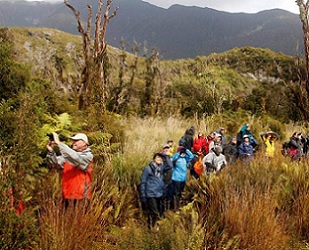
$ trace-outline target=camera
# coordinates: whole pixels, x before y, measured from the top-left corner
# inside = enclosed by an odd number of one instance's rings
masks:
[[[46,134],[49,138],[50,141],[54,141],[54,137],[52,133],[47,133],[49,134]]]

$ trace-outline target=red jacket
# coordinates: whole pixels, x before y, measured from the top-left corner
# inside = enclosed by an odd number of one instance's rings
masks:
[[[203,152],[205,155],[205,153],[207,149],[207,142],[205,137],[204,136],[200,136],[196,138],[195,137],[193,144],[193,151],[198,152]]]

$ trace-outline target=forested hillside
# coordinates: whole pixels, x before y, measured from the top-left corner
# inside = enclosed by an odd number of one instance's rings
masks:
[[[140,115],[144,112],[163,115],[178,114],[191,117],[195,114],[217,114],[226,111],[236,112],[240,109],[247,110],[252,115],[261,115],[262,112],[282,121],[296,120],[300,119],[299,113],[293,99],[293,89],[302,73],[302,62],[297,58],[288,56],[268,50],[249,47],[239,48],[220,54],[213,54],[207,57],[198,57],[194,59],[167,61],[160,58],[160,54],[155,50],[146,53],[143,58],[128,52],[142,49],[138,47],[132,48],[124,46],[122,51],[109,46],[108,55],[110,64],[108,70],[110,86],[109,92],[110,96],[109,106],[110,110],[122,114],[130,113]],[[64,91],[70,98],[76,97],[80,84],[80,76],[82,61],[81,41],[80,37],[56,30],[37,28],[11,28],[12,35],[16,52],[16,58],[19,62],[30,66],[32,75],[40,76],[45,80],[49,82],[58,90]],[[142,102],[146,92],[145,83],[150,76],[151,94],[150,107],[145,107]]]

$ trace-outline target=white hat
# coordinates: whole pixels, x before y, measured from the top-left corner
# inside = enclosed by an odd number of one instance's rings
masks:
[[[75,140],[83,140],[88,146],[89,144],[88,139],[87,135],[86,135],[83,133],[77,133],[77,134],[71,137],[70,138],[70,139]]]

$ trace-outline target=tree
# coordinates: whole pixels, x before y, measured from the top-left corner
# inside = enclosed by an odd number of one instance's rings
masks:
[[[300,96],[299,103],[301,104],[299,108],[301,110],[305,120],[308,121],[309,119],[308,110],[308,106],[309,100],[308,102],[309,92],[309,25],[308,21],[309,21],[308,15],[309,5],[309,0],[308,1],[300,0],[296,0],[296,2],[299,7],[300,15],[300,19],[302,23],[302,27],[304,35],[304,45],[305,53],[306,75],[305,80],[303,83],[300,78],[300,82],[301,86],[300,92]]]
[[[146,58],[146,62],[145,83],[145,89],[143,95],[141,99],[141,104],[142,116],[151,116],[155,114],[157,114],[158,108],[158,101],[161,97],[155,95],[156,87],[160,85],[156,83],[158,75],[159,76],[160,76],[160,72],[159,65],[160,62],[159,57],[159,53],[156,49],[152,49],[151,55]]]
[[[92,13],[92,6],[87,3],[88,11],[87,26],[85,30],[81,19],[80,12],[75,9],[67,0],[64,0],[65,5],[72,10],[76,18],[78,24],[78,28],[83,40],[83,48],[85,64],[82,74],[82,85],[79,97],[79,109],[82,110],[91,104],[97,103],[104,114],[106,110],[106,105],[108,84],[106,78],[104,66],[104,62],[106,61],[106,46],[105,37],[108,23],[116,14],[119,7],[115,8],[114,12],[110,16],[109,14],[113,0],[107,0],[104,14],[103,11],[103,0],[98,0],[98,9],[95,20],[95,25],[94,38],[91,37]]]

